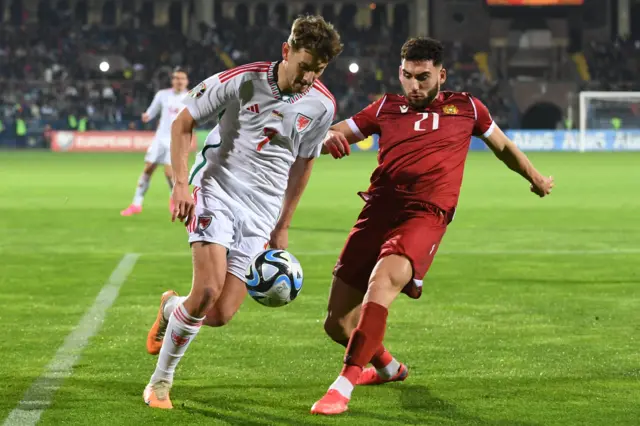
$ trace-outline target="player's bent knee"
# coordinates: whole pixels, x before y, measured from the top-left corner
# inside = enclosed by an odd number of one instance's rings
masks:
[[[144,173],[148,174],[152,174],[155,170],[156,168],[156,164],[152,163],[146,163],[144,169]]]
[[[369,289],[373,288],[388,288],[401,289],[413,278],[413,268],[410,260],[405,256],[396,254],[392,254],[379,260],[370,278],[369,285]]]
[[[221,291],[213,286],[203,286],[201,285],[193,288],[184,304],[190,314],[200,317],[203,316],[213,307],[220,295]]]
[[[202,324],[212,327],[221,327],[227,325],[235,315],[236,312],[215,310],[216,311],[212,313],[208,313]]]

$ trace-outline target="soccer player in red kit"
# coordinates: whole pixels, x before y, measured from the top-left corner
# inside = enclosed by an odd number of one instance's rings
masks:
[[[431,264],[448,225],[452,221],[460,192],[464,165],[472,136],[481,137],[499,159],[530,182],[530,190],[541,197],[550,194],[554,178],[541,175],[526,157],[495,123],[485,105],[468,93],[439,91],[446,78],[446,71],[442,64],[443,48],[439,41],[427,38],[415,38],[407,41],[402,48],[399,76],[405,95],[387,94],[351,118],[334,125],[325,141],[323,151],[339,158],[350,153],[349,146],[373,134],[379,134],[378,166],[373,173],[369,190],[359,194],[366,202],[336,264],[324,330],[333,340],[347,347],[342,371],[323,398],[316,402],[310,410],[315,414],[338,414],[346,411],[354,385],[369,385],[404,380],[408,373],[407,367],[393,358],[383,345],[388,308],[401,291],[412,298],[420,298],[423,279]],[[370,362],[374,367],[363,369]]]

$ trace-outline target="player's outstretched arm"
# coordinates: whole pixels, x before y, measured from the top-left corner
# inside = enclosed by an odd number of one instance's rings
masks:
[[[175,182],[172,192],[172,197],[174,204],[174,210],[172,213],[172,221],[178,220],[183,221],[187,224],[192,220],[195,208],[194,202],[189,191],[188,174],[188,158],[192,137],[192,132],[196,123],[188,108],[183,108],[173,122],[171,129],[171,160],[173,168]]]
[[[542,175],[534,166],[525,154],[518,148],[514,142],[510,140],[498,126],[494,125],[493,131],[487,136],[482,138],[489,148],[493,151],[496,156],[512,170],[518,173],[531,183],[531,191],[542,197],[550,194],[554,184],[554,180],[552,176],[547,177]]]
[[[314,158],[297,157],[290,169],[287,187],[279,219],[271,235],[270,247],[278,249],[286,249],[288,244],[288,231],[295,211],[306,187],[313,168]]]
[[[142,114],[141,118],[144,123],[148,122],[154,118],[160,113],[162,104],[161,106],[160,92],[157,92],[152,101],[152,102],[145,112]]]
[[[334,124],[331,128],[324,139],[321,154],[330,154],[335,158],[340,158],[350,154],[350,145],[358,142],[362,139],[353,132],[346,120]]]

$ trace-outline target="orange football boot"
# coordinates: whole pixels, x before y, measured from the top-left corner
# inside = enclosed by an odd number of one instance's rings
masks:
[[[156,383],[147,385],[143,393],[144,402],[150,407],[164,409],[172,409],[173,407],[169,394],[171,387],[171,383],[164,381],[160,381]]]
[[[166,303],[172,296],[179,296],[174,290],[168,290],[162,294],[160,306],[158,312],[157,317],[148,334],[146,343],[146,347],[149,354],[155,355],[159,354],[168,323],[168,319],[164,319],[163,311]]]
[[[311,410],[311,414],[332,415],[340,414],[348,410],[348,406],[349,398],[347,398],[341,394],[335,389],[329,389],[323,397],[312,406]]]

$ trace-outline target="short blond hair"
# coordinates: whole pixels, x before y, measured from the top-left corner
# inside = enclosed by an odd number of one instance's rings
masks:
[[[322,16],[314,15],[299,16],[292,24],[291,31],[288,42],[292,49],[297,50],[301,49],[308,50],[313,54],[318,56],[323,61],[328,63],[336,57],[342,52],[343,48],[339,34],[332,24],[326,22]]]

